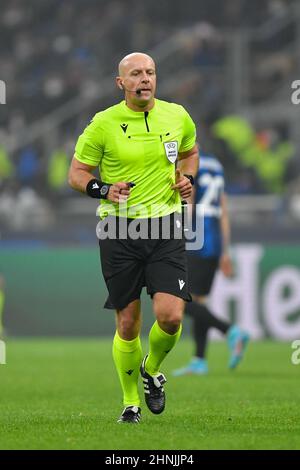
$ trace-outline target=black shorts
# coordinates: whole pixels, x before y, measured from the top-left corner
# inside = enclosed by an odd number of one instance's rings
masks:
[[[219,257],[202,257],[194,255],[195,256],[187,255],[188,263],[189,285],[190,292],[195,295],[202,296],[207,296],[210,292],[213,282],[215,274],[218,268],[219,262]]]
[[[156,239],[138,239],[134,240],[130,238],[124,239],[117,238],[113,239],[107,238],[99,240],[101,262],[103,275],[105,280],[109,295],[104,307],[119,310],[124,308],[131,302],[139,298],[143,287],[147,287],[147,293],[152,296],[158,292],[168,293],[181,298],[186,301],[191,300],[188,288],[187,269],[187,262],[183,230],[180,238],[171,237],[167,239],[162,238]]]

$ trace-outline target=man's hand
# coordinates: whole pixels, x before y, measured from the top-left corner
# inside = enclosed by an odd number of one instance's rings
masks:
[[[219,266],[223,274],[227,277],[232,277],[234,272],[233,273],[233,268],[232,261],[228,253],[223,253],[225,254],[221,255]]]
[[[121,203],[127,201],[128,198],[130,194],[130,183],[124,182],[119,182],[112,184],[110,188],[107,196],[107,200],[109,200],[112,202],[116,202]]]
[[[174,190],[178,190],[182,199],[186,199],[190,197],[192,193],[192,185],[189,179],[183,175],[181,173],[179,169],[176,169],[175,181],[176,183],[170,187]]]

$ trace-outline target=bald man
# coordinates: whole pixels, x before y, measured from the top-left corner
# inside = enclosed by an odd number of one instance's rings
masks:
[[[98,234],[103,275],[110,295],[104,307],[116,309],[116,331],[113,342],[113,357],[122,388],[124,409],[118,421],[122,423],[139,423],[141,415],[138,381],[140,371],[144,384],[144,393],[146,404],[152,413],[159,414],[165,409],[165,377],[160,371],[161,363],[179,339],[185,301],[190,300],[187,284],[187,265],[181,215],[181,199],[187,199],[192,193],[193,175],[197,174],[198,160],[195,126],[190,116],[182,106],[155,98],[156,84],[156,72],[154,60],[145,53],[132,53],[121,59],[116,85],[124,94],[125,100],[96,114],[77,142],[69,174],[69,183],[75,189],[100,200]],[[152,299],[153,311],[156,319],[149,333],[149,353],[143,358],[140,338],[141,320],[140,296],[144,286]],[[98,166],[101,179],[94,178],[93,172]]]

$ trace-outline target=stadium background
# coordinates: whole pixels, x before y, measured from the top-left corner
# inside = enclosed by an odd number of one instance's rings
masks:
[[[148,2],[137,0],[1,0],[0,31],[0,291],[4,287],[3,336],[7,349],[7,365],[0,365],[1,402],[0,407],[0,449],[299,449],[300,436],[299,387],[299,355],[295,350],[292,363],[292,341],[300,338],[300,158],[300,104],[292,104],[292,83],[300,77],[300,4],[298,0],[164,0]],[[225,317],[235,319],[250,332],[252,338],[244,362],[233,375],[227,369],[228,352],[225,341],[211,343],[208,357],[210,372],[208,377],[185,377],[184,384],[172,377],[171,370],[187,362],[193,352],[189,334],[189,320],[185,319],[184,336],[164,363],[168,381],[168,400],[166,412],[157,418],[143,406],[143,419],[139,429],[128,430],[114,424],[122,406],[120,390],[111,355],[111,341],[114,330],[114,314],[103,309],[106,291],[100,271],[96,234],[96,201],[74,192],[67,186],[66,177],[76,139],[96,112],[120,100],[121,96],[114,85],[116,65],[126,53],[137,50],[149,52],[158,64],[158,97],[183,104],[197,123],[199,142],[205,150],[215,152],[225,167],[232,231],[232,245],[236,274],[230,281],[218,275],[211,301],[214,310]],[[146,335],[153,320],[149,298],[143,297],[143,344],[146,351]]]
[[[6,103],[0,106],[0,271],[5,280],[6,299],[4,317],[6,332],[10,335],[92,335],[111,334],[114,326],[113,316],[102,308],[106,292],[100,272],[95,230],[97,220],[95,202],[72,191],[67,185],[66,176],[76,139],[95,112],[118,101],[122,97],[114,85],[116,63],[130,50],[148,51],[156,59],[158,71],[158,97],[181,103],[188,109],[197,124],[199,141],[204,149],[215,151],[225,168],[232,224],[233,254],[239,245],[236,277],[228,283],[220,277],[222,301],[213,296],[213,304],[221,315],[237,317],[254,337],[271,336],[281,339],[300,338],[300,276],[299,231],[300,209],[299,185],[300,163],[299,106],[291,104],[292,83],[299,75],[300,7],[297,1],[265,0],[220,2],[216,0],[179,2],[163,0],[159,2],[80,0],[1,1],[0,79],[6,84]],[[145,330],[152,323],[150,303],[145,299]]]

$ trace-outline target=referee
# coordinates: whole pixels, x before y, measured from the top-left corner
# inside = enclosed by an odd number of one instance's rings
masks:
[[[139,423],[141,416],[140,400],[138,390],[138,377],[140,372],[144,385],[145,402],[152,413],[159,414],[165,409],[165,398],[164,385],[167,379],[160,371],[160,365],[179,339],[185,301],[189,300],[185,246],[181,220],[181,200],[191,196],[193,180],[198,168],[198,153],[195,126],[190,116],[182,106],[156,99],[156,73],[154,59],[143,53],[132,53],[121,59],[116,84],[124,92],[125,100],[96,114],[77,142],[69,173],[69,183],[74,189],[101,200],[100,209],[100,226],[111,220],[113,226],[122,219],[128,229],[125,238],[118,230],[116,235],[99,239],[102,270],[109,294],[106,307],[116,309],[116,331],[113,341],[113,356],[123,392],[124,409],[118,422]],[[143,357],[140,339],[141,317],[140,295],[144,285],[152,299],[153,309],[156,319],[149,333],[149,353]],[[146,221],[148,236],[138,239],[129,236],[129,224]],[[152,238],[151,223],[158,222],[160,236]],[[162,225],[167,221],[170,229],[168,238],[163,235]],[[101,179],[94,179],[93,170],[98,166]]]

